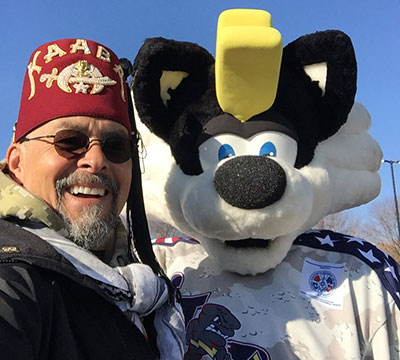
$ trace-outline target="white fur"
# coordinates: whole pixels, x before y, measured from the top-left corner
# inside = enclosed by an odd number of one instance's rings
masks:
[[[313,190],[309,183],[298,171],[281,164],[286,173],[287,187],[283,196],[279,201],[263,209],[246,210],[232,206],[220,198],[213,185],[214,171],[207,171],[199,176],[193,176],[180,191],[179,208],[175,208],[174,212],[181,212],[186,221],[192,229],[206,237],[211,237],[222,241],[249,238],[259,238],[268,239],[283,235],[296,230],[307,220],[311,212],[313,199]]]
[[[189,74],[190,73],[179,71],[163,71],[162,75],[160,79],[160,98],[162,99],[164,106],[168,107],[167,106],[167,102],[169,101],[171,97],[169,93],[168,92],[169,89],[175,90],[184,78],[188,76]]]
[[[326,89],[327,73],[327,62],[320,62],[322,63],[318,63],[307,65],[306,64],[303,68],[305,72],[313,81],[317,81],[319,86],[322,91],[322,96],[326,95],[325,94]]]
[[[209,255],[226,269],[241,274],[255,274],[264,272],[276,266],[286,255],[293,241],[300,233],[309,229],[323,217],[329,214],[368,202],[378,195],[380,188],[380,179],[377,173],[382,159],[382,153],[377,143],[368,133],[370,122],[369,114],[361,104],[355,104],[346,123],[336,134],[317,146],[312,163],[299,170],[281,161],[280,163],[287,177],[287,187],[283,196],[279,201],[262,209],[246,210],[233,207],[220,198],[214,188],[213,179],[215,168],[208,169],[199,176],[186,176],[175,163],[168,145],[140,126],[147,150],[143,182],[146,210],[150,215],[174,226],[184,233],[197,239],[203,246]],[[256,248],[236,249],[223,244],[225,240],[236,240],[245,238],[257,238],[273,240],[267,249]]]

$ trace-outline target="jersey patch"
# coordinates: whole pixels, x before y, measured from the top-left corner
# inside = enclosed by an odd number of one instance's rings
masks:
[[[306,296],[314,299],[324,304],[329,307],[342,310],[343,304],[344,293],[341,287],[345,279],[344,264],[320,263],[308,258],[306,258],[303,265],[299,293]]]
[[[362,239],[339,233],[329,230],[315,230],[313,229],[301,235],[294,241],[294,245],[299,245],[329,251],[349,254],[356,257],[365,263],[376,272],[383,285],[393,298],[398,308],[400,309],[400,267],[393,258],[379,249],[374,245]]]

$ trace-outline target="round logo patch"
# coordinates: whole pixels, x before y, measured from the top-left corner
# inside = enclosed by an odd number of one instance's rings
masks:
[[[321,296],[325,297],[330,296],[333,292],[337,285],[337,281],[335,276],[332,272],[325,270],[320,270],[315,272],[310,276],[309,281],[310,288],[316,292],[317,292],[317,296]]]

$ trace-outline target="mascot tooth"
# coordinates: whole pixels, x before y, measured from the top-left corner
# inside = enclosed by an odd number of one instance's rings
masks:
[[[378,172],[382,157],[381,148],[368,133],[371,121],[368,111],[355,100],[357,72],[356,59],[350,38],[341,31],[329,30],[302,36],[284,47],[280,33],[272,27],[270,14],[263,10],[233,9],[221,13],[218,23],[215,61],[209,52],[197,44],[159,38],[147,39],[135,58],[132,86],[136,115],[142,122],[140,129],[147,150],[143,178],[146,207],[148,215],[174,226],[187,236],[180,238],[163,238],[154,240],[154,248],[160,262],[182,294],[187,328],[187,348],[185,359],[379,359],[399,359],[399,335],[400,277],[399,266],[388,256],[364,240],[326,230],[312,230],[313,226],[324,216],[369,202],[380,193],[380,180]]]

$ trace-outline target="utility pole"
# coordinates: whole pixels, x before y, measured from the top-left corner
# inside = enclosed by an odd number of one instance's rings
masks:
[[[397,225],[399,236],[398,240],[399,240],[400,243],[400,220],[398,203],[397,196],[395,180],[393,164],[400,164],[400,160],[395,160],[397,161],[391,160],[383,160],[384,163],[389,163],[391,168],[392,181],[393,187],[394,196],[395,206],[396,217],[397,221]]]

